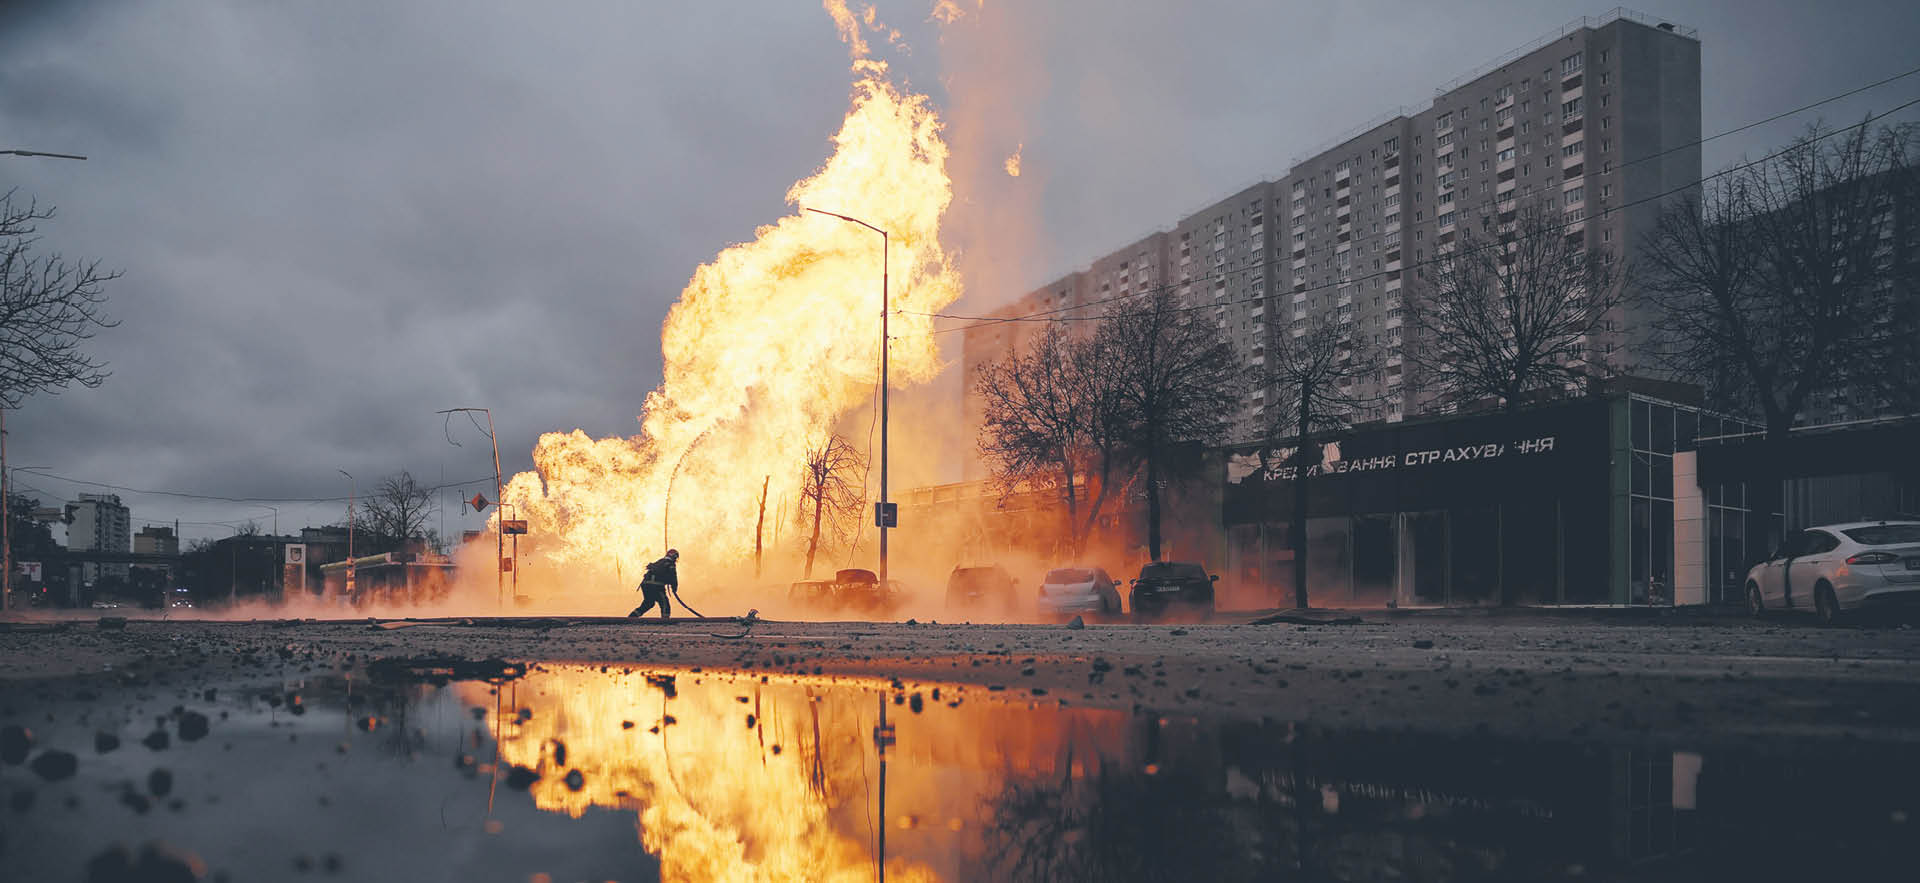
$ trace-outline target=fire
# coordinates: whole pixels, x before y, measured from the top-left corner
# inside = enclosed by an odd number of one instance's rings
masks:
[[[487,728],[498,736],[499,764],[527,767],[541,776],[528,788],[535,807],[578,818],[593,808],[636,812],[642,847],[660,859],[662,880],[872,880],[877,849],[872,825],[894,830],[886,852],[888,880],[971,879],[967,865],[981,857],[980,814],[1009,779],[1031,775],[1053,781],[1065,771],[1129,758],[1127,719],[1121,711],[1050,708],[1046,714],[1009,714],[982,698],[951,709],[934,701],[922,713],[889,703],[889,720],[897,729],[884,818],[877,803],[878,765],[873,739],[880,703],[893,693],[886,680],[740,675],[678,671],[671,695],[647,672],[603,673],[598,666],[554,665],[501,690],[508,703],[497,710],[484,685],[460,684],[465,704],[488,708]]]
[[[1011,177],[1019,177],[1021,173],[1021,155],[1025,145],[1022,143],[1017,146],[1015,151],[1004,161],[1004,168],[1007,174]]]
[[[799,210],[809,206],[856,217],[890,233],[891,374],[896,386],[925,382],[940,370],[929,316],[960,296],[960,283],[938,238],[952,196],[940,119],[925,96],[897,88],[884,61],[872,58],[862,28],[893,36],[872,14],[854,15],[841,0],[825,2],[853,57],[851,103],[825,164],[786,193],[795,212],[757,230],[755,240],[727,248],[695,271],[663,325],[664,383],[646,397],[637,437],[592,439],[581,431],[545,433],[534,450],[535,472],[514,476],[503,501],[530,522],[534,563],[633,575],[670,542],[682,548],[683,566],[721,568],[752,555],[763,480],[770,476],[768,518],[776,518],[775,501],[794,498],[804,449],[874,397],[879,377],[882,243],[880,235],[855,224]]]

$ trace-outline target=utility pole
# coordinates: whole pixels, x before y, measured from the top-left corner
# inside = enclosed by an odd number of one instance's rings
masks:
[[[491,443],[496,483],[495,504],[501,503],[504,495],[497,440],[490,409],[479,407],[460,407],[435,412],[449,418],[452,413],[483,412],[487,418],[486,432]],[[504,609],[505,582],[503,576],[506,559],[504,543],[503,526],[496,526],[496,553],[495,560],[497,606]],[[517,560],[515,566],[515,583],[517,592]],[[448,439],[453,440],[449,432]]]

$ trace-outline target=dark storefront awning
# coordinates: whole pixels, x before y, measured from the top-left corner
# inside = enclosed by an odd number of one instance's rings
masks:
[[[1793,479],[1819,476],[1886,472],[1903,473],[1918,470],[1915,457],[1920,454],[1920,416],[1889,420],[1807,427],[1794,430],[1787,438],[1771,441],[1759,433],[1699,440],[1697,472],[1702,486],[1770,478]]]

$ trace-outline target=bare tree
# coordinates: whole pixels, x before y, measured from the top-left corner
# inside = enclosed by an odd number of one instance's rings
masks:
[[[1409,357],[1420,370],[1422,383],[1441,400],[1458,406],[1494,398],[1510,413],[1529,396],[1558,396],[1594,373],[1609,370],[1595,353],[1624,299],[1624,267],[1607,248],[1589,248],[1581,231],[1570,232],[1556,199],[1521,207],[1512,222],[1478,229],[1462,222],[1452,243],[1419,272],[1408,293],[1408,320],[1414,331]]]
[[[1175,442],[1213,443],[1219,441],[1241,401],[1250,377],[1216,323],[1183,308],[1169,290],[1160,290],[1143,303],[1129,300],[1105,316],[1095,333],[1096,345],[1104,355],[1103,370],[1111,371],[1116,382],[1116,403],[1126,417],[1126,439],[1144,461],[1148,512],[1148,542],[1151,559],[1160,560],[1162,542],[1160,481]]]
[[[1355,416],[1377,403],[1379,397],[1355,390],[1355,385],[1378,371],[1376,359],[1356,353],[1350,326],[1322,314],[1306,321],[1300,336],[1285,335],[1271,359],[1267,373],[1270,382],[1280,390],[1284,406],[1277,411],[1276,435],[1291,434],[1297,442],[1292,459],[1293,507],[1288,536],[1293,553],[1293,581],[1296,608],[1308,608],[1306,523],[1308,502],[1307,483],[1310,473],[1321,461],[1321,448],[1309,441],[1313,433],[1338,430],[1350,426]]]
[[[1052,322],[1030,350],[986,367],[975,385],[984,403],[984,423],[978,446],[1004,495],[1020,489],[1053,489],[1065,502],[1066,536],[1075,559],[1084,553],[1086,540],[1113,490],[1131,474],[1131,459],[1124,444],[1124,414],[1118,406],[1117,383],[1099,339],[1071,339],[1060,324]]]
[[[823,525],[843,542],[848,540],[865,502],[860,479],[866,468],[866,459],[844,438],[834,435],[809,447],[804,456],[800,502],[796,515],[810,527],[803,578],[810,578],[820,539]]]
[[[97,261],[69,261],[57,252],[35,254],[37,223],[54,218],[55,211],[30,201],[20,206],[12,190],[0,195],[0,408],[16,409],[23,399],[38,392],[56,390],[75,384],[95,388],[109,376],[104,364],[84,353],[80,346],[98,330],[118,324],[106,317],[104,286],[121,274],[101,270]]]
[[[431,489],[419,485],[408,471],[403,472],[383,478],[374,492],[361,500],[357,528],[367,539],[368,545],[373,548],[394,551],[411,542],[428,541],[437,545],[437,537],[427,526],[434,509]]]
[[[1852,390],[1911,405],[1913,371],[1920,366],[1920,303],[1914,298],[1912,244],[1912,215],[1901,224],[1900,213],[1916,211],[1915,128],[1906,126],[1873,130],[1863,125],[1838,132],[1815,127],[1769,161],[1750,165],[1703,188],[1698,196],[1670,207],[1644,242],[1642,294],[1655,330],[1649,354],[1674,375],[1701,383],[1719,406],[1759,416],[1770,439],[1781,439],[1823,398]],[[1760,481],[1755,508],[1770,514],[1780,506],[1779,481]]]

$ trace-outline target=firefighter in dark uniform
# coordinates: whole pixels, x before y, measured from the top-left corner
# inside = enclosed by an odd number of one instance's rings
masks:
[[[641,617],[657,604],[662,619],[671,617],[668,595],[669,589],[677,590],[677,560],[679,556],[677,550],[669,549],[665,556],[647,565],[639,589],[643,594],[644,602],[630,613],[629,617]]]

